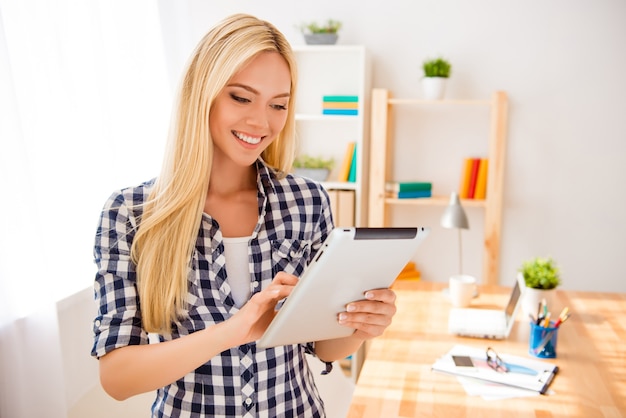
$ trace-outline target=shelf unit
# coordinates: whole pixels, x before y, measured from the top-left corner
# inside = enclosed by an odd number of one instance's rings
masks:
[[[302,45],[293,47],[298,67],[298,95],[296,101],[296,118],[298,141],[298,153],[333,158],[335,165],[324,185],[327,190],[346,190],[354,192],[354,226],[365,226],[367,221],[368,164],[369,136],[369,126],[366,122],[369,118],[371,85],[371,59],[365,47],[361,45]],[[322,115],[324,95],[350,95],[359,97],[357,116],[331,115]],[[355,182],[336,182],[349,142],[355,142],[357,146],[357,169]]]
[[[393,109],[399,107],[410,107],[412,111],[419,111],[420,107],[445,106],[487,106],[490,110],[490,121],[488,145],[489,170],[487,182],[486,200],[463,199],[462,204],[467,207],[478,207],[484,209],[483,272],[484,284],[497,284],[499,263],[502,210],[502,200],[508,105],[507,93],[500,91],[494,92],[490,100],[443,100],[435,101],[392,98],[390,92],[385,89],[374,89],[372,93],[372,113],[371,125],[369,201],[369,227],[381,227],[389,224],[389,208],[393,206],[444,206],[448,204],[449,196],[436,196],[424,199],[401,199],[386,197],[385,192],[385,182],[393,180],[391,169],[393,165],[391,156],[393,148]]]
[[[302,45],[293,47],[298,67],[298,89],[296,101],[296,118],[298,141],[298,154],[306,154],[334,159],[335,165],[328,178],[323,184],[331,197],[331,201],[345,191],[352,191],[354,195],[354,213],[348,217],[350,225],[337,217],[341,211],[336,214],[335,223],[339,226],[367,226],[367,208],[369,153],[369,121],[371,85],[371,58],[366,48],[361,45]],[[324,95],[345,95],[358,96],[358,116],[322,115]],[[356,182],[336,182],[349,142],[356,142]],[[349,379],[355,383],[358,378],[365,354],[365,346],[357,352],[340,362],[341,368]],[[340,202],[333,201],[334,207]]]

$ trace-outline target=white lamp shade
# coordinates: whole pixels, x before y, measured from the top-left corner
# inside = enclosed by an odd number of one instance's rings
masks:
[[[452,192],[450,199],[449,204],[445,210],[441,218],[441,227],[448,228],[469,229],[469,225],[467,217],[465,211],[461,205],[459,197],[456,192]]]

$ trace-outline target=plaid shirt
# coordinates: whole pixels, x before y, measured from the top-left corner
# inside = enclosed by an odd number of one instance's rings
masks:
[[[259,349],[253,342],[226,350],[179,380],[158,390],[152,409],[152,417],[207,417],[211,416],[244,417],[325,417],[323,405],[304,354],[314,354],[314,343]],[[289,175],[283,179],[279,179],[260,159],[257,163],[259,220],[252,236],[248,250],[251,275],[250,287],[253,295],[269,284],[277,272],[282,271],[299,276],[320,247],[333,225],[327,192],[316,183]],[[95,335],[92,356],[100,357],[118,347],[149,343],[148,335],[142,328],[134,265],[130,259],[130,248],[141,214],[141,205],[149,195],[153,181],[114,193],[104,205],[95,241],[94,256],[98,268],[94,288],[98,309],[93,329]],[[227,278],[222,235],[217,222],[208,215],[203,214],[189,273],[186,315],[174,324],[172,334],[158,336],[160,342],[177,338],[226,320],[237,312]]]

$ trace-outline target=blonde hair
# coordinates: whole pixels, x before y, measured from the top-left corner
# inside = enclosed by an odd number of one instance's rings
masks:
[[[291,74],[290,104],[286,123],[280,134],[262,154],[261,158],[281,176],[290,170],[295,152],[295,127],[294,108],[297,77],[295,60],[292,49],[283,34],[271,24],[246,14],[237,14],[224,19],[205,35],[193,53],[182,81],[163,166],[161,172],[145,205],[139,228],[134,239],[131,250],[132,261],[136,264],[137,283],[144,329],[149,332],[171,332],[171,326],[186,310],[187,283],[191,257],[195,246],[210,179],[213,151],[213,145],[209,127],[209,113],[214,100],[232,77],[250,60],[261,52],[272,51],[280,53],[289,66]]]

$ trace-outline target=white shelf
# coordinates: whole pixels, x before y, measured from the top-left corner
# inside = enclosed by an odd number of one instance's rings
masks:
[[[335,164],[327,182],[322,183],[329,190],[353,190],[355,195],[354,226],[367,226],[367,197],[369,177],[367,173],[369,165],[368,153],[369,145],[369,125],[368,118],[370,109],[371,79],[371,62],[365,46],[359,45],[321,45],[309,46],[305,45],[294,47],[298,68],[298,88],[296,105],[296,127],[299,141],[297,153],[326,158],[332,158]],[[347,95],[359,97],[357,115],[322,115],[324,95]],[[338,176],[349,142],[355,142],[357,146],[357,160],[356,182],[350,183],[336,181]]]

